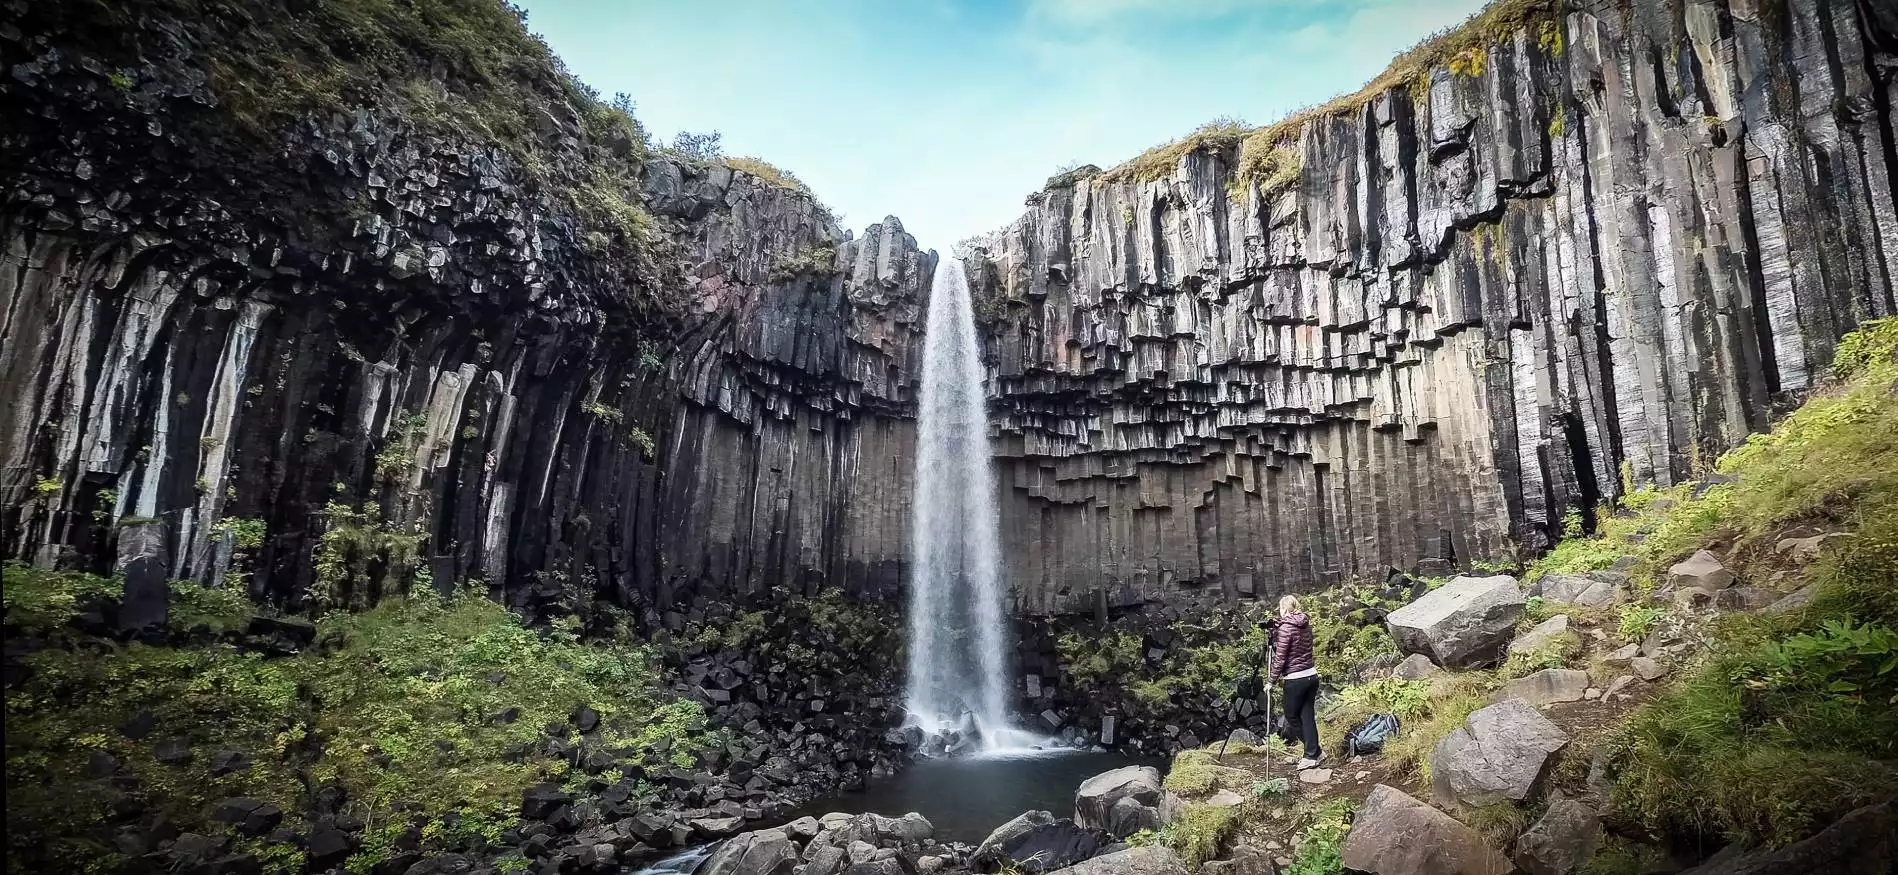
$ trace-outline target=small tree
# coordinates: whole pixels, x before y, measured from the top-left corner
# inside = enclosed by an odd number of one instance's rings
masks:
[[[715,161],[723,158],[721,135],[718,131],[699,133],[679,131],[672,140],[671,149],[686,156],[705,161]]]

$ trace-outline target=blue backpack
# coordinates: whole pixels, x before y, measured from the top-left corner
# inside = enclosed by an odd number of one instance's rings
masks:
[[[1351,730],[1346,737],[1347,756],[1353,756],[1379,753],[1387,740],[1397,734],[1400,728],[1400,720],[1393,714],[1377,714],[1368,718]]]

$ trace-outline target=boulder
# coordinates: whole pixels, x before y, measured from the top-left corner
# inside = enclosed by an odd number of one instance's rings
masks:
[[[743,816],[698,817],[687,821],[694,834],[705,839],[717,839],[736,834],[745,824]]]
[[[1530,587],[1528,594],[1541,597],[1546,603],[1573,604],[1591,607],[1600,607],[1613,603],[1616,597],[1616,586],[1613,581],[1588,576],[1550,574],[1543,577]]]
[[[1159,845],[1150,845],[1142,847],[1134,847],[1092,858],[1077,864],[1054,871],[1060,875],[1188,875],[1184,864],[1173,851]]]
[[[1486,706],[1471,714],[1463,725],[1441,740],[1431,754],[1432,793],[1434,802],[1478,807],[1502,801],[1521,802],[1531,798],[1539,788],[1554,757],[1571,739],[1532,706],[1517,698]]]
[[[1408,680],[1418,680],[1425,679],[1442,674],[1442,670],[1424,654],[1414,653],[1407,656],[1394,668],[1392,673],[1393,677]]]
[[[1516,861],[1530,875],[1576,875],[1593,855],[1601,839],[1600,819],[1592,809],[1571,799],[1563,798],[1552,801],[1543,817],[1516,840]]]
[[[788,875],[799,861],[798,847],[780,830],[770,829],[744,833],[722,842],[697,871],[695,875]]]
[[[1004,847],[1014,840],[1054,821],[1052,814],[1047,811],[1027,811],[996,828],[980,843],[970,860],[979,866],[999,860]]]
[[[1603,658],[1604,663],[1614,666],[1625,666],[1634,658],[1640,655],[1642,645],[1635,643],[1626,645],[1611,652]]]
[[[1569,702],[1583,699],[1590,684],[1588,673],[1582,670],[1560,669],[1546,669],[1509,682],[1494,696],[1493,701],[1520,699],[1537,706],[1561,702]]]
[[[1142,829],[1157,828],[1160,824],[1158,807],[1163,793],[1160,775],[1155,768],[1148,766],[1127,766],[1096,775],[1083,782],[1075,796],[1075,822],[1083,827],[1104,830],[1116,838],[1124,838]]]
[[[1727,588],[1735,582],[1736,576],[1730,571],[1710,552],[1703,549],[1670,567],[1667,577],[1668,586],[1677,590],[1694,588],[1711,592]]]
[[[1114,840],[1103,831],[1082,827],[1069,820],[1064,819],[1038,826],[1013,838],[1004,844],[997,860],[1006,869],[1011,866],[1020,872],[1043,873],[1072,866],[1090,858]]]
[[[1227,744],[1237,746],[1256,747],[1263,743],[1254,732],[1244,728],[1236,728],[1228,735]]]
[[[1510,643],[1507,650],[1510,655],[1534,653],[1547,647],[1570,632],[1570,619],[1565,613],[1553,616],[1525,632]]]
[[[1525,605],[1515,577],[1500,575],[1489,577],[1460,576],[1389,615],[1386,620],[1390,633],[1403,652],[1429,655],[1438,665],[1448,668],[1468,668],[1494,662],[1503,654]]]
[[[1704,864],[1680,875],[1867,875],[1891,875],[1898,870],[1898,803],[1887,802],[1854,810],[1814,836],[1781,848],[1746,853],[1733,849],[1721,852]]]
[[[1376,875],[1504,875],[1514,868],[1507,859],[1485,843],[1480,835],[1448,815],[1392,787],[1378,784],[1358,809],[1341,851],[1343,867]]]
[[[1761,612],[1770,615],[1781,615],[1804,607],[1812,601],[1817,592],[1819,584],[1815,582],[1781,598],[1764,608]]]
[[[1719,610],[1749,612],[1760,610],[1773,604],[1780,597],[1774,591],[1759,588],[1735,586],[1715,593],[1712,604]]]

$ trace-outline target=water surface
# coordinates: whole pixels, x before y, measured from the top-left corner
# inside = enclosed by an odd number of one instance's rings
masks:
[[[866,789],[819,800],[795,813],[817,816],[836,810],[851,813],[872,812],[894,817],[912,811],[922,813],[934,826],[936,840],[979,843],[991,830],[1027,810],[1048,810],[1057,818],[1073,817],[1073,795],[1082,782],[1096,774],[1130,764],[1162,765],[1158,760],[1132,758],[1120,754],[1067,751],[1032,751],[1028,752],[994,752],[980,755],[917,761],[890,778],[872,782]]]

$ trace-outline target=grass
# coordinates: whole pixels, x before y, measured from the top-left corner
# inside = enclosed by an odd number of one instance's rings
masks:
[[[724,159],[724,163],[732,169],[748,174],[776,187],[808,196],[814,196],[807,184],[792,173],[757,157],[745,156]]]
[[[1500,685],[1494,673],[1478,671],[1448,675],[1434,680],[1429,707],[1420,719],[1406,722],[1397,736],[1387,741],[1382,755],[1393,771],[1415,773],[1426,784],[1430,781],[1429,756],[1440,741],[1463,724],[1470,714],[1488,704],[1490,695]]]
[[[1889,389],[1898,375],[1898,319],[1868,323],[1842,343],[1834,374],[1840,383],[1815,396],[1776,427],[1722,458],[1716,468],[1734,481],[1648,512],[1664,515],[1644,550],[1650,560],[1678,555],[1716,538],[1729,540],[1740,568],[1785,523],[1816,521],[1854,533],[1826,550],[1808,572],[1818,591],[1808,607],[1779,617],[1735,615],[1710,629],[1712,658],[1637,713],[1607,744],[1615,772],[1611,802],[1620,816],[1681,844],[1729,841],[1776,846],[1802,838],[1855,807],[1898,794],[1898,603],[1898,460],[1890,451],[1890,436],[1898,431],[1898,400]],[[1643,616],[1628,615],[1622,631],[1627,638],[1644,631]]]
[[[1186,136],[1174,141],[1154,147],[1131,160],[1104,172],[1101,176],[1102,182],[1150,181],[1164,178],[1173,174],[1184,157],[1189,154],[1202,151],[1230,152],[1237,151],[1251,129],[1242,121],[1229,117],[1220,117],[1202,124]]]
[[[690,765],[704,746],[720,742],[697,704],[665,694],[650,650],[627,642],[584,644],[568,632],[535,632],[499,605],[475,594],[443,599],[432,594],[390,599],[363,613],[335,613],[317,621],[319,645],[292,657],[268,658],[221,639],[175,646],[124,644],[91,636],[68,625],[92,600],[113,598],[116,584],[103,579],[9,566],[5,573],[7,635],[49,644],[11,658],[6,706],[9,857],[24,864],[64,870],[113,861],[111,813],[129,799],[187,831],[218,832],[225,828],[206,820],[207,807],[226,796],[250,796],[293,812],[306,811],[322,787],[342,789],[345,813],[367,825],[364,851],[349,866],[366,872],[401,832],[418,826],[426,850],[470,849],[498,843],[500,831],[514,822],[523,790],[537,783],[585,780],[569,756],[549,748],[542,728],[567,721],[584,704],[602,716],[591,744],[629,766]],[[244,612],[227,591],[174,587],[174,606],[230,629]],[[155,747],[168,739],[181,739],[192,753],[187,763],[160,762]],[[242,752],[252,765],[219,775],[210,766],[218,751]],[[110,779],[86,770],[99,755],[115,758],[127,778]],[[133,715],[147,715],[152,730],[136,737],[121,730]]]

